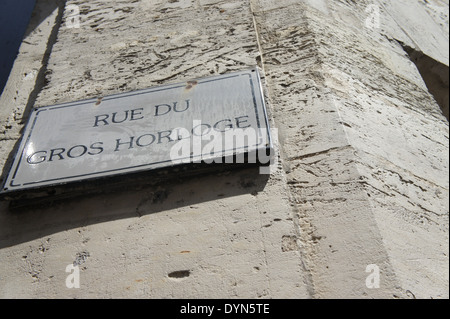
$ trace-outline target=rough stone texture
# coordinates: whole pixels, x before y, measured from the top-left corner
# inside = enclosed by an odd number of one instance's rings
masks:
[[[134,1],[68,1],[67,4],[78,5],[81,13],[80,28],[66,28],[64,22],[52,51],[48,76],[49,84],[41,93],[37,101],[37,106],[50,105],[59,102],[71,101],[78,98],[88,98],[149,87],[155,85],[183,81],[187,79],[228,72],[255,65],[255,60],[259,53],[252,19],[248,2],[240,0],[229,1],[193,0],[165,1]]]
[[[281,167],[269,179],[252,169],[219,176],[215,174],[181,182],[162,185],[160,189],[146,189],[71,201],[43,208],[23,210],[19,213],[7,213],[6,204],[2,203],[1,227],[2,265],[2,297],[84,297],[245,298],[306,298],[310,296],[297,244],[298,233],[295,226],[284,173]],[[67,4],[79,4],[82,14],[80,30],[61,27],[48,64],[47,83],[39,95],[35,105],[44,105],[148,87],[157,84],[180,81],[254,66],[259,53],[256,35],[249,3],[245,1],[133,1],[68,1]],[[81,288],[70,290],[65,287],[66,266],[73,263],[81,267]]]
[[[52,34],[50,26],[28,36],[15,65],[45,73],[45,79],[36,85],[39,95],[29,93],[33,86],[19,91],[22,69],[15,73],[2,96],[0,112],[4,139],[0,140],[1,162],[6,162],[24,123],[13,111],[26,115],[26,108],[101,96],[238,70],[258,64],[262,70],[270,112],[280,137],[280,162],[272,176],[259,175],[257,170],[249,169],[170,182],[157,188],[132,189],[116,194],[92,195],[47,206],[10,211],[6,202],[0,202],[0,297],[80,298],[139,297],[161,298],[448,298],[448,190],[448,123],[399,41],[448,66],[448,1],[414,1],[413,9],[404,10],[406,1],[282,0],[69,1],[65,5],[76,4],[81,10],[81,29],[66,28],[67,12],[56,12],[47,19],[63,19],[54,43],[26,52],[26,42],[40,41],[38,37]],[[366,266],[374,263],[381,268],[380,289],[368,289],[365,284]],[[71,263],[81,268],[81,289],[67,289],[65,268]],[[367,26],[368,6],[376,4],[380,14],[380,26]],[[33,65],[33,57],[42,62],[47,48],[52,48],[48,63]],[[10,104],[14,90],[18,91],[17,104]],[[419,17],[424,24],[415,24]]]
[[[274,115],[283,138],[282,145],[289,168],[289,183],[294,189],[300,223],[311,233],[303,236],[308,253],[304,256],[310,266],[315,297],[345,297],[366,295],[365,288],[357,284],[363,280],[365,264],[378,264],[382,270],[385,293],[395,297],[415,296],[421,298],[448,297],[448,125],[417,71],[399,45],[383,37],[382,30],[368,30],[364,25],[365,9],[369,3],[348,4],[337,1],[315,2],[314,9],[301,4],[278,2],[268,10],[262,0],[257,20],[261,30],[264,67],[273,99]],[[283,21],[270,25],[269,21]]]
[[[436,0],[416,1],[400,0],[396,1],[388,0],[378,0],[377,2],[380,6],[380,12],[382,15],[380,21],[380,27],[385,36],[401,41],[413,48],[415,48],[423,52],[427,55],[448,66],[449,56],[449,50],[448,46],[449,36],[448,10],[449,0]]]

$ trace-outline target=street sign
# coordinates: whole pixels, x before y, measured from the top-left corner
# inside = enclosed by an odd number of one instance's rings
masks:
[[[2,195],[43,187],[62,185],[88,180],[199,163],[248,162],[254,160],[265,165],[269,160],[264,152],[272,147],[268,121],[259,74],[257,68],[233,73],[99,98],[44,107],[34,109],[30,116],[19,148],[1,191]]]

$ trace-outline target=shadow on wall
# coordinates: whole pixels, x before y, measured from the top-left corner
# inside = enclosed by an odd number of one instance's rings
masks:
[[[37,207],[24,207],[13,211],[8,208],[9,203],[5,201],[0,202],[0,249],[16,245],[63,231],[86,226],[120,219],[137,218],[147,215],[181,208],[188,212],[192,205],[248,194],[255,196],[264,189],[269,179],[269,175],[260,175],[258,167],[242,167],[235,170],[211,173],[207,175],[193,176],[183,179],[175,178],[160,185],[134,189],[128,187],[126,191],[95,195],[87,195],[76,198],[62,200]]]
[[[444,116],[449,120],[449,67],[437,61],[421,52],[407,46],[401,43],[404,49],[408,54],[412,62],[414,62],[426,85],[429,91],[433,96],[440,107]]]
[[[66,0],[37,0],[34,11],[33,12],[27,29],[25,33],[25,37],[37,29],[42,22],[55,11],[57,11],[57,15],[56,22],[52,29],[51,33],[47,42],[47,46],[42,61],[42,66],[37,75],[35,87],[29,97],[22,116],[27,119],[29,113],[33,107],[36,100],[37,96],[46,83],[45,75],[47,70],[47,65],[53,46],[56,41],[58,32],[61,25],[62,17],[64,12]]]

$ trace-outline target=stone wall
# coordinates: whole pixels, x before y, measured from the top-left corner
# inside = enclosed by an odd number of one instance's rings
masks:
[[[0,297],[10,298],[336,298],[448,298],[448,123],[403,46],[408,46],[448,66],[448,1],[415,1],[412,10],[408,1],[277,0],[63,1],[42,0],[38,4],[6,88],[0,99],[1,133],[0,147],[4,178],[26,118],[33,107],[97,97],[239,70],[257,65],[261,70],[272,126],[278,130],[278,165],[270,176],[260,175],[257,169],[249,168],[197,177],[111,194],[90,195],[37,207],[10,208],[7,202],[0,202]],[[80,266],[80,288],[66,288],[67,264]],[[368,265],[377,265],[381,271],[379,289],[366,286]],[[80,28],[70,27],[70,10],[76,6],[80,13]]]

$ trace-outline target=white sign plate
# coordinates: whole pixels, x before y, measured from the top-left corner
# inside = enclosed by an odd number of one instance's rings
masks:
[[[113,95],[106,97],[37,108],[31,114],[19,148],[1,192],[6,193],[91,179],[189,164],[199,162],[218,162],[224,158],[241,154],[251,154],[271,148],[270,134],[259,74],[256,68],[245,71],[131,92]]]

